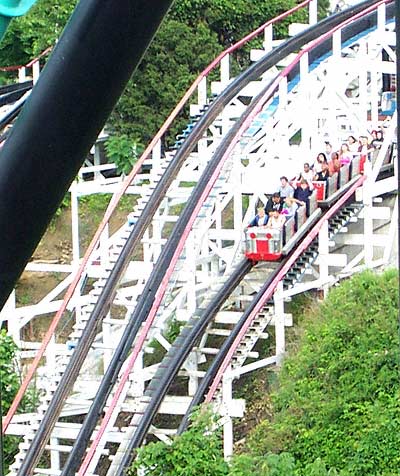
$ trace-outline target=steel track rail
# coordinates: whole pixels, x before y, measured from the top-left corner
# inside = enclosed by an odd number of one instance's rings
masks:
[[[169,165],[132,231],[88,321],[79,343],[74,352],[46,413],[37,431],[18,476],[25,476],[31,473],[41,454],[61,411],[63,405],[72,388],[96,335],[96,328],[107,313],[115,295],[117,286],[126,269],[135,247],[139,242],[150,223],[153,216],[180,168],[204,132],[222,110],[225,105],[238,94],[243,87],[291,53],[297,51],[305,44],[317,38],[323,33],[368,7],[380,2],[368,0],[352,8],[324,20],[287,41],[253,65],[233,81],[228,87],[211,105],[206,113],[198,122]],[[117,378],[122,365],[130,351],[135,337],[152,305],[156,294],[180,237],[179,227],[184,228],[185,223],[201,196],[202,192],[220,161],[214,158],[209,164],[193,194],[194,199],[189,201],[158,261],[149,279],[127,326],[103,379],[96,397],[82,427],[62,473],[63,476],[73,474],[75,468],[79,465],[97,421],[101,414],[107,399]]]
[[[173,380],[196,343],[226,301],[232,293],[251,270],[254,264],[249,260],[243,259],[237,266],[217,294],[211,300],[204,309],[199,310],[197,314],[191,318],[183,328],[164,358],[160,367],[152,379],[145,393],[145,397],[149,397],[150,401],[133,436],[130,440],[128,450],[123,458],[115,476],[122,475],[124,470],[130,465],[132,458],[132,449],[136,448],[141,445],[151,423],[158,410],[161,403]]]

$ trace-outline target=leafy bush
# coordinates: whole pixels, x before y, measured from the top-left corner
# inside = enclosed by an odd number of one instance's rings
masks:
[[[107,155],[110,161],[116,164],[117,170],[121,173],[128,174],[139,157],[144,150],[143,145],[136,140],[131,138],[125,134],[110,137],[105,144]]]
[[[15,363],[16,355],[18,349],[11,336],[8,335],[4,329],[0,329],[0,387],[1,409],[4,415],[7,413],[20,386],[20,375]],[[7,474],[7,466],[12,463],[15,455],[18,449],[19,438],[14,436],[6,435],[3,442],[4,446],[4,466]],[[20,405],[19,410],[23,412],[32,412],[37,408],[39,395],[36,388],[32,387],[27,390]]]
[[[256,429],[249,440],[249,447],[255,455],[286,451],[293,455],[296,461],[296,474],[310,476],[310,465],[319,464],[321,474],[335,474],[335,469],[342,475],[399,475],[400,457],[398,450],[400,443],[400,415],[398,307],[398,270],[379,275],[367,272],[357,275],[332,291],[317,313],[305,322],[304,333],[298,353],[287,359],[279,378],[280,385],[273,397],[275,413],[271,422],[265,421]]]
[[[127,474],[131,476],[135,475],[138,468],[142,468],[140,474],[144,475],[159,476],[223,476],[228,474],[228,466],[223,458],[221,448],[222,444],[222,440],[219,432],[210,432],[210,429],[214,422],[214,419],[209,411],[197,412],[192,424],[190,430],[175,438],[170,446],[162,442],[152,443],[139,450],[138,457],[132,468]]]
[[[0,389],[1,407],[2,413],[6,414],[19,388],[19,377],[15,370],[15,356],[17,351],[17,347],[10,336],[9,337],[4,329],[0,331]],[[4,445],[4,462],[6,467],[11,463],[16,452],[18,443],[18,439],[16,437],[6,436],[3,441]]]

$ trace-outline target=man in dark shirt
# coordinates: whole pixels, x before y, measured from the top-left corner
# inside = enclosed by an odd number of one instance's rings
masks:
[[[268,200],[265,207],[265,212],[267,216],[269,216],[270,212],[274,210],[279,210],[277,211],[282,212],[283,202],[281,199],[279,192],[275,192]]]
[[[306,213],[308,217],[309,215],[309,198],[312,194],[313,193],[310,189],[307,180],[303,179],[301,179],[300,184],[296,188],[294,192],[294,198],[297,204],[300,205],[306,204]]]

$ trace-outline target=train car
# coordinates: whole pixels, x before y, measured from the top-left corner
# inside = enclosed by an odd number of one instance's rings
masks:
[[[313,192],[309,199],[307,206],[300,206],[296,211],[295,216],[288,219],[285,223],[282,229],[277,230],[264,227],[250,227],[245,230],[245,249],[244,253],[247,258],[254,262],[263,261],[277,261],[281,259],[288,241],[295,244],[297,235],[300,240],[300,228],[302,231],[301,236],[303,236],[304,228],[312,224],[312,216],[317,209],[325,209],[330,207],[342,193],[348,183],[362,172],[362,163],[357,155],[349,165],[343,165],[338,173],[333,174],[327,181],[321,182],[313,182]]]

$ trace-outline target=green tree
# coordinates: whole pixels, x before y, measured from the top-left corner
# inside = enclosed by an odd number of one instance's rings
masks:
[[[141,142],[148,143],[165,120],[180,98],[191,84],[199,72],[221,51],[221,47],[218,43],[216,35],[208,29],[207,25],[200,23],[193,27],[172,19],[168,19],[161,26],[154,41],[149,47],[144,58],[128,84],[126,89],[110,118],[109,122],[112,129],[119,133],[126,134],[133,137],[139,137]],[[185,110],[180,118],[171,135],[177,134],[187,122],[189,111]]]
[[[0,380],[1,386],[0,393],[2,410],[3,414],[7,413],[20,386],[20,375],[16,366],[16,355],[18,348],[12,339],[3,328],[0,332]],[[7,434],[4,439],[4,463],[6,471],[8,465],[12,463],[18,448],[19,438]],[[38,400],[37,390],[31,387],[26,393],[21,403],[20,411],[25,412],[31,412],[36,408]]]
[[[343,283],[340,287],[333,289],[319,311],[307,318],[304,327],[304,334],[297,353],[287,359],[279,376],[279,386],[273,397],[275,411],[273,419],[260,424],[249,439],[249,448],[256,455],[288,451],[296,460],[296,475],[310,475],[310,465],[315,465],[316,474],[337,470],[341,476],[350,476],[363,474],[371,476],[397,475],[400,462],[398,448],[400,444],[400,409],[398,307],[398,270],[379,275],[369,272],[362,273]]]
[[[78,0],[38,0],[28,13],[21,17],[12,20],[5,36],[0,44],[0,66],[20,65],[25,64],[35,57],[47,48],[54,45],[71,15],[74,8]]]

